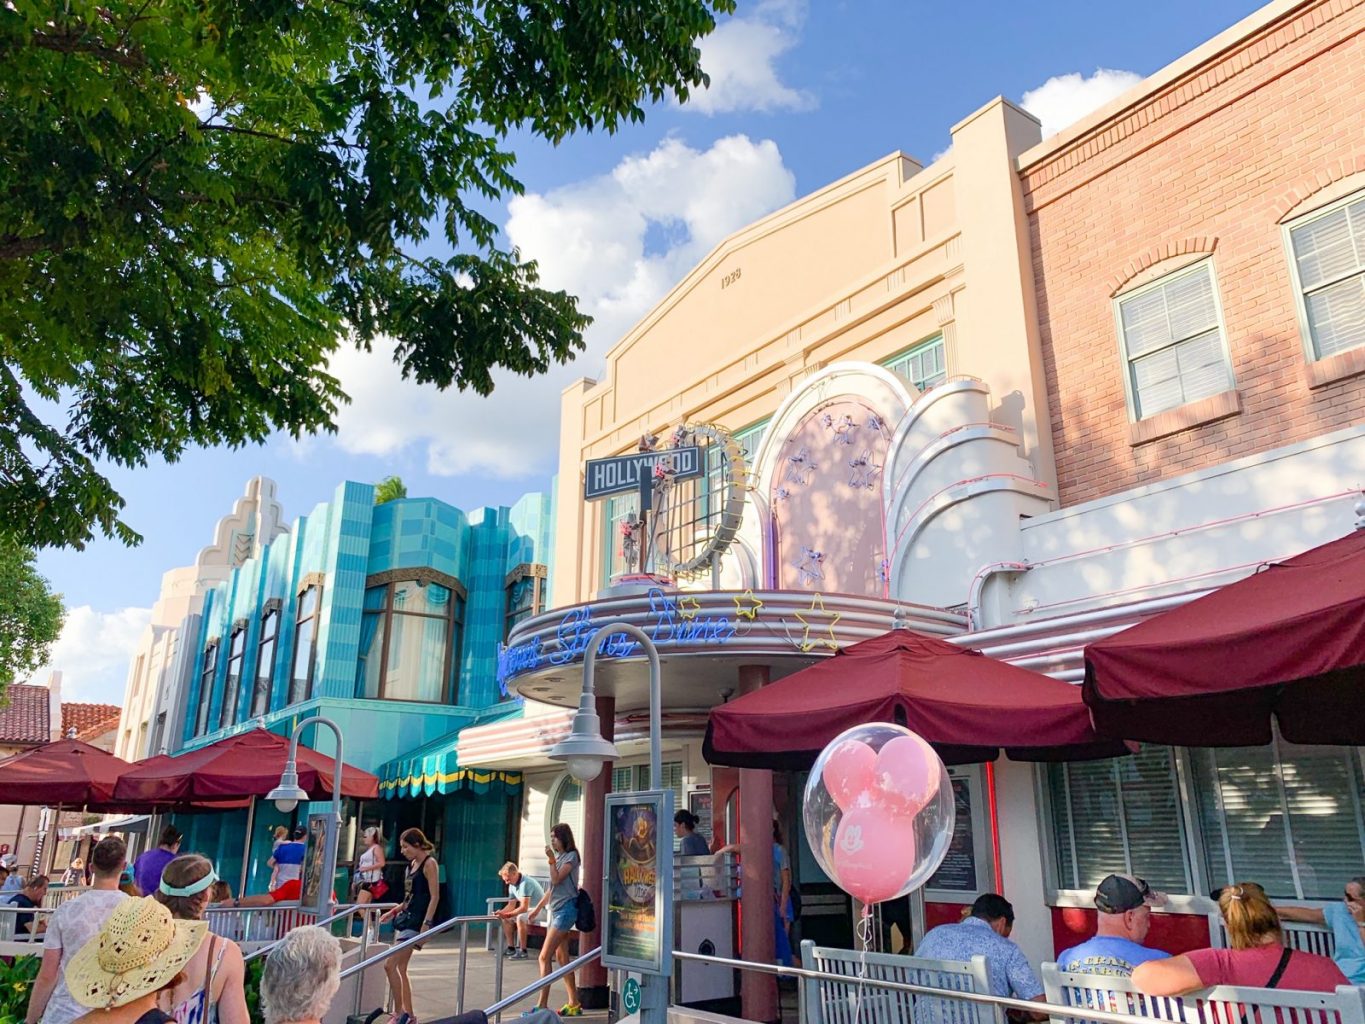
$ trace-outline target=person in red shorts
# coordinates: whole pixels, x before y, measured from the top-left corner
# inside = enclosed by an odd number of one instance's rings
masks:
[[[306,850],[306,828],[296,827],[288,842],[280,843],[275,849],[269,865],[275,869],[276,887],[265,893],[234,899],[232,905],[239,907],[261,907],[283,902],[298,902],[301,898],[302,868]]]

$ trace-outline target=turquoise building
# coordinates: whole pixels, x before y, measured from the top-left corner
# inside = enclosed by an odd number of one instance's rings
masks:
[[[516,772],[465,769],[457,758],[460,729],[521,715],[520,702],[508,698],[497,679],[497,647],[517,621],[541,610],[547,592],[552,499],[549,495],[529,494],[512,506],[465,511],[433,498],[405,498],[375,506],[372,485],[348,482],[208,592],[198,630],[192,675],[183,691],[181,750],[198,747],[244,729],[262,727],[287,735],[299,720],[317,714],[334,720],[344,733],[344,760],[381,777],[381,799],[347,806],[338,860],[347,867],[358,854],[359,835],[372,824],[383,828],[389,862],[400,862],[396,838],[405,827],[420,827],[435,844],[451,913],[481,913],[499,867],[516,848],[521,779]],[[251,843],[247,849],[248,812],[183,816],[176,821],[187,834],[183,847],[215,858],[220,876],[255,893],[268,887],[271,828],[307,816],[307,805],[288,816],[259,801],[250,819]],[[330,733],[309,731],[301,742],[331,753]],[[337,882],[340,895],[350,876]]]

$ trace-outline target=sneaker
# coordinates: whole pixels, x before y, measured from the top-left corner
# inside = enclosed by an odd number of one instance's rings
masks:
[[[566,1004],[558,1010],[561,1017],[583,1016],[584,1012],[583,1007],[579,1004]]]
[[[515,957],[517,951],[515,947],[511,946],[506,946],[503,953],[504,957]]]
[[[529,960],[529,955],[527,949],[517,949],[512,954],[512,959],[519,960]]]

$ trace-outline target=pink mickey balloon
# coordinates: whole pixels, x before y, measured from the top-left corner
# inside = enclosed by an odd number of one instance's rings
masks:
[[[858,807],[842,816],[836,833],[833,851],[833,863],[837,882],[842,889],[869,904],[882,902],[900,895],[906,888],[916,864],[916,843],[912,817],[889,816],[877,807]]]
[[[918,735],[906,734],[892,739],[883,746],[877,755],[874,770],[876,789],[874,795],[888,811],[911,818],[933,800],[939,788],[942,769],[940,760],[931,746]]]
[[[870,746],[859,740],[846,740],[832,750],[823,768],[822,777],[825,787],[840,809],[846,811],[855,806],[859,797],[871,789],[875,780],[874,771],[878,756]]]

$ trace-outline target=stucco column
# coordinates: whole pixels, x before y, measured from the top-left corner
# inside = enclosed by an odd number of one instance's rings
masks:
[[[740,902],[741,959],[771,964],[775,950],[772,845],[773,784],[771,771],[759,769],[739,769],[739,811],[740,857],[742,868],[742,898]],[[775,976],[743,970],[741,988],[742,1016],[750,1021],[770,1022],[779,1020],[778,990]],[[739,691],[741,695],[758,689],[770,680],[767,666],[741,666],[739,670]]]
[[[598,777],[586,784],[584,791],[583,835],[576,837],[582,856],[581,886],[588,891],[598,912],[599,928],[589,933],[579,933],[579,953],[596,947],[601,939],[600,922],[605,912],[602,887],[603,870],[604,800],[612,790],[612,765],[607,763]],[[581,1004],[590,1009],[602,1009],[608,1007],[608,975],[600,961],[595,961],[577,971]],[[606,740],[614,740],[615,712],[615,697],[596,696],[596,708],[601,724],[601,733]]]

